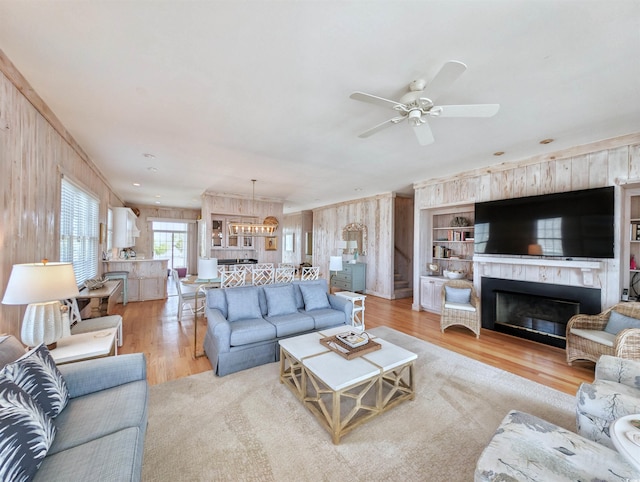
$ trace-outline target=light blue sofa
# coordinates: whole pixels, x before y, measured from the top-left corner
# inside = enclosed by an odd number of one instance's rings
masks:
[[[146,363],[144,354],[137,353],[84,361],[57,366],[67,385],[70,398],[65,408],[53,420],[56,427],[56,436],[33,480],[50,482],[57,481],[137,481],[141,480],[143,450],[148,416],[148,385],[146,377]],[[0,368],[24,354],[24,348],[16,338],[10,336],[0,340]]]
[[[204,343],[204,349],[216,374],[222,376],[245,369],[279,360],[278,340],[305,333],[351,323],[352,302],[328,293],[327,281],[323,279],[313,281],[294,281],[293,283],[208,290],[205,310],[208,325]]]

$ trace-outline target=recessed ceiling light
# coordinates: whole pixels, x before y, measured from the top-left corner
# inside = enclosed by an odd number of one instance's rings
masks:
[[[544,139],[539,142],[541,144],[548,144],[554,141],[554,139],[548,138],[546,139]]]
[[[162,196],[158,194],[154,196],[157,198],[160,198]]]
[[[142,155],[146,158],[151,159],[155,159],[155,155],[154,155],[150,153],[145,153]]]
[[[133,182],[132,184],[134,185],[132,186],[139,187],[142,185],[138,182]]]
[[[159,170],[155,167],[150,167],[149,166],[148,171],[153,172],[154,172],[154,173],[158,171]]]
[[[357,192],[363,191],[363,189],[361,188],[355,188],[354,190]]]
[[[505,154],[505,152],[503,151],[497,151],[492,154],[495,156],[501,156]]]
[[[155,201],[155,204],[161,204],[161,202],[159,201]]]

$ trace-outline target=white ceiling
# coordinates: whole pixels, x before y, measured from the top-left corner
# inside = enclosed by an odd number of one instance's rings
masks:
[[[198,208],[204,190],[252,196],[251,179],[256,179],[255,198],[278,198],[288,213],[386,192],[412,192],[412,183],[483,166],[522,159],[576,145],[640,131],[640,4],[639,0],[363,1],[73,1],[1,0],[0,5],[0,46],[106,176],[116,193],[127,203]],[[398,100],[410,81],[421,76],[430,80],[448,59],[466,62],[468,69],[437,101],[441,104],[500,103],[500,112],[490,119],[432,119],[435,144],[420,147],[408,123],[398,124],[363,140],[357,134],[394,116],[394,111],[348,99],[352,92],[358,90]],[[543,138],[555,138],[554,144],[539,145]],[[493,157],[494,151],[506,151],[504,157]]]

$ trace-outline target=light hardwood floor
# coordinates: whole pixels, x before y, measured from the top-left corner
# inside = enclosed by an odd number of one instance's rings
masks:
[[[387,300],[368,295],[366,299],[365,321],[367,329],[379,326],[387,326],[485,363],[570,394],[574,394],[581,382],[594,380],[594,364],[589,362],[578,362],[571,366],[567,366],[564,350],[517,338],[488,330],[482,330],[479,340],[470,331],[460,327],[450,327],[442,335],[439,325],[439,316],[422,311],[411,311],[411,299]],[[166,300],[128,303],[126,307],[118,303],[116,310],[124,318],[124,344],[119,353],[145,352],[147,358],[149,383],[156,384],[208,370],[212,367],[206,357],[193,358],[194,344],[193,337],[194,317],[186,311],[181,324],[177,320],[177,296],[171,296]],[[201,352],[206,326],[205,318],[198,318],[198,351]]]

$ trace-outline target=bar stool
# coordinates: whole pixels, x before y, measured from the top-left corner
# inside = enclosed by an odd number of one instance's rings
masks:
[[[123,305],[126,305],[128,301],[128,277],[129,271],[110,271],[103,274],[104,278],[111,279],[123,279],[123,284],[122,295]]]

